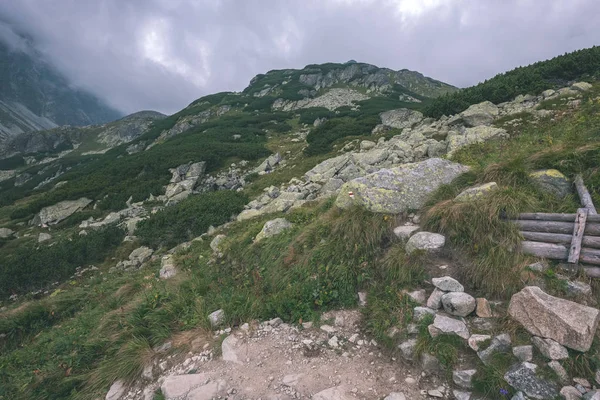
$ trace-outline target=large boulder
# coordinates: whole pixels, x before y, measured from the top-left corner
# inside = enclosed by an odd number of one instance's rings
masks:
[[[279,164],[282,160],[282,159],[279,153],[275,153],[268,157],[257,167],[251,172],[256,173],[260,173],[271,172],[273,168]]]
[[[498,107],[492,103],[488,101],[484,101],[484,102],[477,104],[472,105],[460,114],[462,121],[465,125],[469,127],[473,127],[483,125],[487,125],[491,124],[496,117],[498,117],[499,111]]]
[[[428,232],[418,232],[409,238],[405,246],[406,253],[409,254],[417,250],[434,251],[438,250],[444,247],[445,243],[445,236],[440,234]]]
[[[386,169],[355,179],[343,185],[337,198],[336,205],[341,208],[348,208],[354,205],[358,205],[373,212],[390,213],[399,213],[405,211],[419,209],[423,207],[430,194],[442,185],[449,183],[458,176],[470,169],[463,165],[438,158],[432,158],[421,162],[406,164],[396,168]]]
[[[506,373],[504,377],[507,383],[517,390],[521,391],[530,398],[537,399],[555,399],[558,395],[558,390],[555,384],[537,376],[536,371],[537,365],[526,362],[513,365]]]
[[[533,172],[528,175],[536,185],[542,190],[554,195],[559,198],[563,198],[571,193],[571,183],[566,176],[556,169],[547,169]]]
[[[380,114],[380,117],[383,125],[399,129],[410,128],[418,123],[423,120],[423,115],[421,112],[404,108],[400,109],[387,111]]]
[[[85,198],[81,198],[77,200],[65,200],[51,206],[45,207],[32,219],[32,225],[50,225],[55,224],[67,218],[76,212],[84,208],[90,204],[92,200]]]
[[[5,239],[11,237],[14,233],[15,232],[11,229],[7,228],[0,228],[0,238]]]
[[[273,220],[267,221],[264,225],[262,229],[255,238],[255,242],[258,242],[262,240],[279,234],[286,230],[291,228],[292,224],[284,218],[278,218]]]
[[[463,292],[449,292],[451,293],[444,294],[441,298],[441,302],[445,311],[449,314],[456,316],[465,317],[475,311],[476,306],[476,302],[475,298],[468,294]]]
[[[447,151],[448,156],[452,156],[455,152],[461,148],[472,144],[481,143],[491,139],[508,137],[507,131],[503,129],[483,125],[465,129],[464,133],[452,131],[448,134],[447,140],[448,144]]]
[[[345,167],[350,163],[351,159],[351,155],[345,154],[340,156],[328,159],[322,162],[304,174],[307,181],[324,183],[329,181],[332,178]]]
[[[508,312],[511,317],[520,323],[533,335],[551,339],[569,348],[584,352],[589,350],[595,335],[600,319],[600,311],[574,302],[551,296],[542,291],[539,287],[531,286],[525,288],[518,293],[512,296],[509,306]]]

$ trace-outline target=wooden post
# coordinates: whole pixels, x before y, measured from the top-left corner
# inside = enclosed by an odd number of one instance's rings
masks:
[[[577,212],[577,216],[575,221],[569,254],[568,258],[568,262],[577,264],[579,262],[579,258],[581,250],[581,246],[585,228],[587,216],[590,209],[584,208],[580,208]]]
[[[591,214],[596,215],[597,213],[590,194],[585,186],[581,175],[577,175],[574,181],[581,203],[583,207],[588,209],[590,215]]]

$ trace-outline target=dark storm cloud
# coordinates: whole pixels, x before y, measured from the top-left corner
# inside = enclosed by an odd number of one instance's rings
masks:
[[[13,27],[32,36],[40,50],[76,84],[85,87],[127,113],[146,108],[173,113],[201,95],[224,90],[241,90],[254,75],[276,68],[298,68],[310,63],[341,62],[353,59],[395,69],[409,68],[458,86],[468,86],[503,71],[580,48],[596,45],[600,36],[600,2],[595,0],[248,0],[20,0],[0,2],[0,18],[10,21]],[[0,40],[19,42],[1,23]]]

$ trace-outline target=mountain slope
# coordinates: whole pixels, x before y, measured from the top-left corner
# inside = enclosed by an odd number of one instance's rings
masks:
[[[90,93],[72,86],[65,77],[48,64],[28,41],[28,48],[13,48],[5,43],[0,42],[0,141],[23,132],[36,131],[53,128],[60,125],[71,125],[78,126],[104,123],[121,117],[121,113],[111,108]]]

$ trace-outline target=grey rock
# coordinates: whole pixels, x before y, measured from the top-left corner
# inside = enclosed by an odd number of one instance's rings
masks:
[[[464,286],[454,279],[454,278],[447,276],[439,278],[432,278],[432,284],[436,287],[443,291],[448,292],[464,292]]]
[[[578,389],[572,386],[564,386],[560,391],[560,393],[563,397],[566,400],[575,400],[582,399],[582,395]]]
[[[444,397],[444,393],[440,390],[437,389],[427,390],[427,395],[431,397],[439,398],[443,398]]]
[[[172,375],[165,378],[161,385],[161,391],[166,400],[174,400],[183,398],[187,400],[208,400],[218,395],[218,391],[223,390],[225,385],[219,381],[209,381],[207,374],[187,374],[185,375]],[[217,393],[214,393],[214,389],[217,389]],[[192,392],[198,390],[198,392],[192,394]],[[205,396],[208,394],[212,395],[209,397]]]
[[[499,188],[496,182],[491,182],[484,184],[480,185],[466,189],[456,196],[454,200],[458,202],[464,202],[481,198],[493,191]]]
[[[524,393],[519,391],[510,399],[513,400],[528,400],[528,398],[523,394]]]
[[[410,128],[418,123],[423,120],[423,115],[421,112],[404,108],[402,109],[392,110],[384,112],[380,114],[380,118],[383,125],[399,129]]]
[[[0,238],[4,239],[8,238],[14,234],[14,232],[12,229],[6,228],[0,228]]]
[[[558,378],[560,383],[564,384],[568,384],[570,381],[569,376],[565,368],[557,361],[552,361],[547,364],[550,369],[552,369]]]
[[[177,270],[172,255],[164,255],[161,260],[161,268],[159,274],[160,279],[169,279],[177,275]]]
[[[226,382],[222,380],[217,380],[215,381],[208,381],[203,385],[201,385],[189,391],[186,397],[186,400],[211,400],[217,398],[221,398],[226,395]]]
[[[289,387],[293,387],[297,385],[299,381],[305,374],[301,373],[297,374],[293,374],[285,375],[282,380],[282,384]]]
[[[470,336],[468,329],[465,323],[459,320],[452,318],[439,314],[437,314],[434,319],[433,326],[443,334],[455,334],[460,337],[467,340]]]
[[[593,86],[590,84],[586,82],[578,82],[573,84],[572,84],[570,88],[574,90],[583,92],[592,89]]]
[[[121,380],[116,380],[111,386],[105,398],[105,400],[119,400],[125,393],[126,389],[125,382]]]
[[[551,339],[546,339],[534,336],[532,339],[532,342],[540,352],[544,356],[552,360],[561,360],[570,357],[566,348],[555,341]]]
[[[499,112],[498,107],[489,101],[486,101],[481,103],[472,105],[460,114],[462,121],[466,126],[473,127],[481,125],[487,125],[491,124],[496,117],[498,117]]]
[[[436,287],[429,297],[426,304],[430,309],[437,310],[441,308],[442,306],[442,300],[441,302],[442,297],[447,293],[443,291]]]
[[[407,293],[407,294],[411,299],[417,303],[421,304],[425,304],[426,300],[426,293],[424,289],[420,289],[422,290],[417,290]]]
[[[416,339],[409,339],[398,346],[404,359],[411,361],[414,359],[416,349],[417,341]]]
[[[317,393],[312,396],[312,400],[351,400],[354,398],[351,396],[346,394],[345,388],[341,386],[335,386],[337,387],[332,387],[321,391]]]
[[[600,311],[596,309],[573,302],[548,295],[539,288],[530,286],[523,289],[518,293],[512,296],[509,306],[508,312],[511,317],[520,323],[533,335],[551,339],[566,347],[583,352],[588,351],[591,346],[600,318]]]
[[[472,380],[477,371],[476,369],[470,369],[468,370],[457,370],[453,371],[452,376],[453,382],[459,387],[468,389],[472,387]]]
[[[592,390],[583,395],[583,399],[586,400],[600,400],[600,391],[598,390]]]
[[[440,249],[444,247],[445,243],[445,236],[440,234],[428,232],[418,232],[409,238],[405,246],[405,249],[408,254],[418,250],[431,251],[435,251]]]
[[[567,280],[565,281],[566,285],[566,290],[567,294],[573,297],[577,297],[592,296],[592,290],[591,285],[584,282]]]
[[[539,377],[536,374],[537,365],[525,362],[516,364],[509,369],[504,376],[507,383],[517,390],[521,391],[530,398],[537,399],[554,399],[558,394],[558,390],[555,384]]]
[[[223,340],[221,347],[223,360],[229,362],[242,365],[242,362],[238,358],[236,351],[238,340],[235,335],[231,335]]]
[[[441,365],[438,359],[434,356],[425,352],[421,354],[420,361],[421,367],[424,372],[432,374],[436,374],[442,371]]]
[[[476,306],[476,302],[475,298],[468,294],[463,292],[449,292],[451,293],[444,294],[441,298],[441,300],[444,310],[451,315],[465,317],[475,311]]]
[[[258,242],[266,238],[269,238],[279,234],[291,228],[292,224],[284,218],[278,218],[273,220],[267,221],[264,225],[262,229],[259,233],[255,238],[255,242]]]
[[[447,141],[448,145],[447,150],[448,156],[452,156],[455,152],[461,148],[472,144],[481,143],[492,139],[509,137],[505,129],[498,128],[483,125],[465,129],[464,133],[452,131],[448,134]]]
[[[478,355],[481,360],[485,365],[489,365],[493,358],[493,355],[497,353],[507,353],[511,351],[511,340],[509,334],[501,334],[494,337],[489,345],[486,349],[478,351]]]
[[[220,309],[216,311],[215,311],[208,316],[211,327],[215,328],[221,325],[225,322],[225,314],[224,310]]]
[[[259,166],[255,168],[252,172],[257,173],[265,172],[269,172],[282,161],[282,159],[279,153],[275,153],[265,159]]]
[[[469,337],[468,342],[469,347],[475,351],[479,351],[482,344],[487,341],[492,339],[491,335],[474,334]]]
[[[453,394],[455,399],[458,400],[470,400],[471,398],[471,393],[457,390],[453,390]]]
[[[38,240],[37,238],[38,243],[41,243],[48,240],[52,239],[52,237],[50,234],[43,232],[38,235]]]
[[[536,272],[542,272],[546,271],[549,267],[547,263],[545,262],[536,262],[534,263],[529,265],[528,268]]]
[[[524,345],[520,346],[517,346],[513,348],[513,355],[522,362],[528,362],[532,360],[533,358],[533,346],[529,345]]]
[[[401,392],[393,392],[384,398],[384,400],[406,400],[406,399],[405,395]]]
[[[143,246],[140,247],[132,251],[129,256],[129,260],[135,265],[138,266],[149,260],[153,253],[153,250],[147,247]]]
[[[533,172],[529,175],[533,182],[542,190],[554,195],[559,198],[563,198],[572,192],[571,183],[566,176],[556,169],[547,169]]]
[[[430,315],[434,316],[436,314],[435,310],[432,309],[427,307],[415,307],[413,311],[413,319],[417,321],[421,321],[425,316]]]
[[[221,254],[222,250],[221,245],[226,238],[226,235],[222,234],[218,234],[220,235],[215,236],[211,242],[210,245],[211,248],[215,254]]]
[[[469,169],[465,166],[438,158],[433,158],[417,163],[405,164],[399,167],[388,169],[382,169],[372,174],[352,180],[343,185],[336,200],[336,206],[345,209],[357,204],[373,212],[390,213],[398,213],[409,210],[419,209],[423,207],[430,194],[443,184],[449,183],[455,178]]]
[[[360,150],[366,151],[369,150],[373,149],[376,145],[376,143],[371,141],[364,140],[360,142]]]
[[[400,239],[405,240],[409,238],[413,234],[417,231],[419,230],[419,226],[413,225],[405,225],[394,228],[393,233]]]
[[[92,200],[85,198],[81,198],[77,200],[65,200],[51,206],[45,207],[33,218],[32,225],[53,225],[67,218],[76,212],[81,210],[90,204]]]

